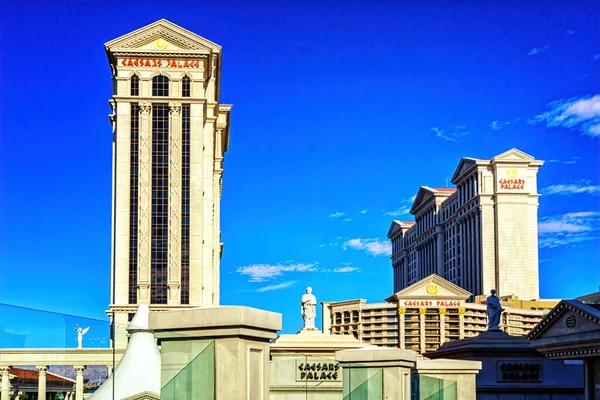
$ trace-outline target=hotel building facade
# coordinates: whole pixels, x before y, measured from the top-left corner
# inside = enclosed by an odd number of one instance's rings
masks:
[[[166,20],[161,20],[104,44],[112,72],[113,94],[111,101],[113,132],[113,217],[111,303],[109,313],[114,331],[113,345],[120,348],[126,345],[125,327],[140,304],[148,304],[152,312],[219,304],[219,269],[222,247],[220,240],[220,204],[224,155],[229,143],[230,105],[220,104],[221,47]]]
[[[491,289],[496,289],[499,296],[513,296],[529,300],[539,298],[538,259],[538,208],[537,173],[543,162],[516,149],[512,149],[491,159],[462,158],[451,180],[457,188],[433,188],[422,186],[419,190],[410,211],[414,218],[414,222],[393,221],[388,233],[392,246],[392,260],[394,292],[398,292],[434,273],[475,295],[488,295]]]
[[[477,297],[475,302],[466,302],[471,297],[471,293],[434,274],[388,297],[385,303],[367,304],[366,300],[362,299],[322,303],[322,321],[324,333],[334,335],[352,335],[361,342],[382,347],[388,347],[412,350],[422,353],[433,351],[446,342],[475,336],[487,330],[487,316],[484,296]],[[506,311],[502,314],[500,328],[511,335],[525,336],[559,300],[545,300],[523,301],[509,296],[501,298],[501,302]]]

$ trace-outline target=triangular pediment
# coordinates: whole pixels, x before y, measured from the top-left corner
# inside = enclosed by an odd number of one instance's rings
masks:
[[[459,163],[459,164],[454,174],[451,179],[452,184],[456,184],[464,174],[471,170],[476,164],[477,160],[473,158],[465,157],[463,157]]]
[[[392,299],[395,301],[405,299],[423,299],[425,298],[449,300],[465,300],[471,296],[471,293],[435,274],[429,276],[398,292],[386,300],[390,301]]]
[[[401,231],[401,222],[396,220],[394,220],[391,225],[388,232],[387,237],[390,238],[391,238],[396,235],[397,232]]]
[[[123,398],[123,400],[160,400],[160,396],[156,393],[155,393],[147,391],[141,393]]]
[[[556,306],[532,329],[528,335],[528,340],[537,340],[570,335],[574,333],[596,332],[600,332],[600,310],[583,303],[576,300],[563,300]]]
[[[410,213],[414,215],[419,208],[435,197],[434,195],[434,191],[432,188],[425,186],[421,186],[417,194],[410,210]]]
[[[175,24],[163,19],[158,21],[110,41],[105,44],[106,49],[111,52],[122,50],[142,50],[156,52],[166,52],[182,50],[193,51],[198,51],[209,54],[212,53],[218,53],[222,50],[220,46]]]
[[[515,148],[507,151],[497,156],[492,159],[493,162],[505,161],[512,162],[529,162],[534,160],[534,157],[519,150]]]

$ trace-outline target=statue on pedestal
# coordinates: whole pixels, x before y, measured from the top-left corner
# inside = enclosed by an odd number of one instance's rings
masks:
[[[316,306],[317,303],[316,298],[312,293],[312,288],[307,286],[306,293],[302,296],[301,303],[301,311],[304,323],[303,329],[311,330],[315,330]]]
[[[486,300],[487,311],[488,319],[488,332],[495,331],[500,331],[499,327],[501,314],[504,310],[501,305],[499,299],[496,295],[496,290],[492,288],[491,294]]]
[[[89,328],[90,327],[83,329],[77,325],[77,326],[75,329],[78,335],[78,346],[77,348],[81,349],[82,347],[82,343],[83,335],[84,335],[88,332]]]

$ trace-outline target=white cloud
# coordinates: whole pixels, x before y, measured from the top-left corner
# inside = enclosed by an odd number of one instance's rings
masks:
[[[600,185],[592,185],[590,181],[583,181],[577,183],[559,184],[551,185],[546,187],[541,190],[541,193],[547,195],[552,195],[556,194],[560,195],[583,194],[587,194],[596,195],[600,194]]]
[[[600,225],[600,211],[591,211],[587,212],[573,212],[549,217],[541,218],[538,225],[539,235],[539,244],[540,248],[552,248],[567,245],[572,245],[582,242],[596,239],[598,228]]]
[[[238,274],[249,276],[249,282],[262,282],[281,276],[285,273],[296,272],[314,272],[319,271],[315,263],[296,263],[294,264],[283,263],[274,265],[266,264],[256,264],[240,267],[236,271]]]
[[[411,206],[405,205],[401,205],[398,209],[384,213],[384,215],[396,217],[397,216],[405,215],[409,215],[410,213]]]
[[[400,201],[401,204],[400,207],[392,211],[384,212],[384,210],[382,210],[386,216],[390,216],[395,217],[405,215],[410,215],[410,210],[414,201],[415,201],[416,197],[416,195],[414,195],[409,198],[406,198]]]
[[[347,213],[343,212],[339,212],[340,211],[330,214],[330,217],[334,218],[338,218],[343,216]]]
[[[360,211],[360,213],[364,215],[365,214],[369,211],[365,209],[365,210]]]
[[[573,30],[567,29],[566,32],[568,35],[572,35],[576,32]]]
[[[295,284],[297,282],[295,281],[289,281],[278,284],[268,285],[269,286],[262,287],[256,290],[256,292],[263,292],[281,289],[286,288]]]
[[[491,125],[490,123],[490,128],[493,130],[500,130],[501,128],[500,122],[498,121],[492,121]]]
[[[325,246],[325,244],[321,244],[317,247],[321,248]]]
[[[437,127],[433,127],[429,129],[436,133],[436,137],[442,138],[442,139],[450,141],[455,142],[457,138],[468,135],[470,133],[465,131],[461,132],[445,132],[444,130],[440,129]]]
[[[578,128],[585,134],[594,137],[600,136],[600,95],[595,95],[591,97],[574,98],[567,100],[562,100],[553,102],[548,105],[551,110],[530,119],[529,123],[534,124],[540,122],[545,122],[547,127],[552,127],[561,126],[567,128]]]
[[[354,219],[352,218],[346,218],[342,221],[347,222],[351,221]]]
[[[333,271],[333,272],[338,273],[343,273],[356,272],[360,271],[360,268],[356,267],[348,266],[344,266],[346,267],[335,268]]]
[[[358,250],[364,250],[368,254],[374,256],[391,255],[392,249],[391,243],[387,240],[373,239],[368,239],[354,238],[356,239],[351,239],[344,242],[343,245],[344,251],[348,248],[352,248]]]
[[[571,160],[565,160],[551,159],[546,161],[549,163],[555,163],[570,164],[574,164],[578,162],[579,158],[580,157],[572,157]]]
[[[537,48],[533,48],[528,54],[529,55],[534,55],[538,54],[542,52],[547,52],[549,48],[549,46],[547,45],[542,47]]]

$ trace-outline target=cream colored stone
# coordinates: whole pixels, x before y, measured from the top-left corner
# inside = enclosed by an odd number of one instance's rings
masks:
[[[431,188],[424,186],[420,188],[410,212],[415,216],[415,223],[394,221],[388,233],[393,249],[392,259],[395,292],[431,274],[436,273],[476,295],[486,294],[495,287],[500,296],[514,295],[527,300],[539,298],[538,266],[537,211],[538,204],[537,181],[537,172],[543,162],[516,149],[512,149],[489,160],[462,158],[451,181],[457,188]]]
[[[229,116],[231,105],[218,105],[219,94],[217,90],[220,77],[221,47],[165,20],[161,20],[108,42],[105,46],[114,74],[115,92],[112,100],[116,115],[115,186],[114,234],[113,249],[114,259],[112,275],[114,282],[111,299],[111,317],[120,308],[137,305],[129,302],[130,158],[131,103],[140,103],[139,129],[137,287],[137,303],[151,303],[152,261],[151,245],[152,201],[152,103],[170,103],[176,107],[171,109],[170,119],[169,180],[168,309],[187,308],[187,304],[181,304],[181,116],[177,111],[180,104],[190,104],[190,239],[189,306],[218,305],[219,299],[221,242],[220,244],[220,193],[223,154],[227,147],[223,145],[223,137],[229,139]],[[167,76],[169,80],[169,97],[152,97],[152,78],[158,75]],[[185,76],[191,77],[191,97],[182,97],[181,79]],[[130,80],[134,73],[140,78],[139,96],[131,96]],[[172,67],[170,60],[197,62],[184,68]],[[151,45],[160,37],[166,44],[167,48]],[[144,53],[137,56],[131,56],[143,48]],[[124,343],[123,338],[117,338],[117,342]],[[177,49],[177,56],[169,51]]]

